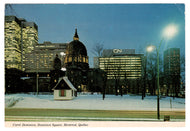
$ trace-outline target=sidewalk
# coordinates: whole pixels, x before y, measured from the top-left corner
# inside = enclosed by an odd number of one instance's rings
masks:
[[[52,121],[71,120],[98,121],[154,121],[163,121],[165,115],[170,116],[170,121],[177,121],[177,122],[181,121],[185,121],[185,112],[175,111],[171,112],[165,111],[161,111],[160,114],[160,120],[157,119],[157,112],[155,111],[127,111],[109,110],[85,110],[57,109],[36,109],[32,108],[28,109],[24,108],[6,108],[5,111],[5,120],[8,121],[23,121],[27,120],[32,121]]]

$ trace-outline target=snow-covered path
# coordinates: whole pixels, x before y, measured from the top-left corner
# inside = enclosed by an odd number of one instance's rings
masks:
[[[110,95],[106,95],[106,99],[102,100],[102,95],[78,95],[75,99],[66,101],[54,101],[53,96],[54,95],[38,95],[38,96],[30,94],[13,94],[9,95],[5,95],[5,107],[16,108],[38,108],[59,109],[78,109],[99,110],[139,110],[156,111],[157,109],[157,96],[146,96],[144,100],[141,100],[141,96],[128,95],[120,96]],[[175,98],[175,99],[168,97],[164,98],[161,98],[160,103],[160,110],[163,111],[185,111],[185,99],[181,98]],[[169,102],[171,101],[172,103]]]

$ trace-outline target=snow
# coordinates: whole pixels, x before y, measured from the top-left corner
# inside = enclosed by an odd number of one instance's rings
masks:
[[[8,108],[34,108],[55,109],[77,109],[98,110],[139,110],[156,111],[157,109],[157,96],[146,96],[144,100],[141,99],[141,96],[133,95],[122,95],[124,96],[107,95],[103,101],[102,96],[103,95],[97,94],[92,95],[88,94],[79,94],[75,99],[66,101],[56,101],[52,98],[54,98],[52,94],[45,94],[35,95],[31,93],[32,94],[13,94],[5,95],[5,107]],[[176,98],[174,99],[170,97],[160,98],[160,110],[163,111],[185,111],[185,99],[183,98]]]
[[[22,97],[18,97],[6,96],[5,103],[5,107],[10,107],[15,105],[18,101],[23,100],[23,98]]]

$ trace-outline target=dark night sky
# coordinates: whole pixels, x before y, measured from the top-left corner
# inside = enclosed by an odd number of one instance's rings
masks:
[[[39,43],[43,43],[45,41],[50,41],[56,43],[63,43],[72,41],[75,29],[76,27],[78,30],[79,40],[87,47],[88,55],[90,59],[89,63],[92,68],[93,60],[92,47],[97,43],[103,44],[105,49],[136,49],[136,53],[144,53],[141,51],[145,50],[146,46],[150,44],[156,45],[160,42],[163,37],[162,32],[165,27],[171,24],[175,24],[178,28],[177,33],[172,39],[168,40],[165,39],[162,45],[160,53],[161,52],[162,54],[164,49],[175,47],[181,49],[181,53],[185,52],[185,4],[12,4],[13,8],[15,11],[17,16],[24,18],[28,21],[33,21],[38,25],[39,37]],[[5,13],[8,15],[13,13],[9,11]]]

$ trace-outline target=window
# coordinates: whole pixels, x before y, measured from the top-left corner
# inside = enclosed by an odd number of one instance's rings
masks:
[[[72,57],[69,57],[68,61],[66,62],[72,62]]]
[[[86,62],[86,60],[84,56],[83,58],[83,62]]]
[[[59,92],[59,96],[64,97],[66,97],[66,90],[60,90]]]

